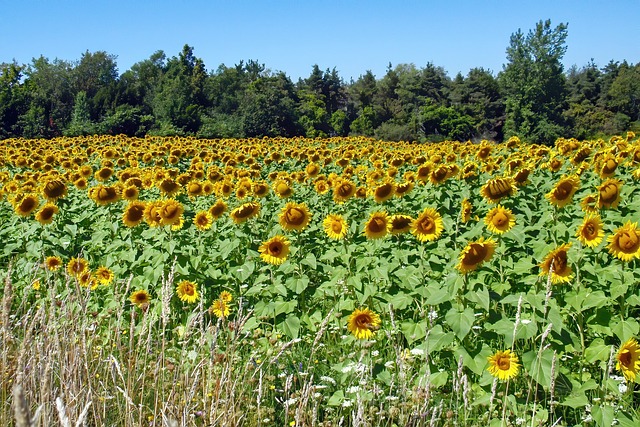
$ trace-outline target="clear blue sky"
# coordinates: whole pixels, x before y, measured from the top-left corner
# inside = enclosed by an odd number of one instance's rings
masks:
[[[554,26],[562,22],[569,23],[565,67],[586,65],[592,57],[601,68],[610,60],[640,62],[640,0],[613,1],[593,0],[464,1],[292,0],[124,1],[60,0],[0,0],[0,62],[29,63],[33,57],[44,56],[50,59],[78,60],[85,51],[105,51],[116,56],[120,74],[158,50],[163,50],[168,57],[177,56],[184,44],[194,47],[194,55],[203,59],[207,70],[215,70],[222,62],[229,67],[244,59],[255,59],[275,71],[283,71],[295,81],[308,76],[314,63],[323,69],[335,67],[346,82],[370,70],[379,78],[384,75],[387,64],[412,63],[419,67],[431,62],[444,68],[451,78],[458,72],[465,74],[473,67],[483,67],[497,74],[506,62],[505,51],[511,34],[521,28],[525,33],[540,20],[551,19]]]

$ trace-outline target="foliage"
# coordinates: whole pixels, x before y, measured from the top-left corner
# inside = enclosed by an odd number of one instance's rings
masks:
[[[312,139],[261,138],[204,140],[174,137],[91,136],[45,140],[8,139],[1,152],[0,267],[2,310],[0,314],[0,423],[11,425],[10,406],[26,400],[51,420],[61,404],[75,423],[85,416],[94,425],[140,425],[161,417],[204,424],[270,425],[335,423],[383,425],[514,425],[525,424],[610,425],[613,419],[631,427],[639,412],[640,351],[632,339],[640,334],[637,266],[640,256],[639,212],[640,140],[630,132],[604,140],[557,139],[552,147],[526,144],[514,137],[505,143],[448,141],[439,145],[380,141],[359,137]],[[24,388],[24,399],[10,393],[16,383]],[[42,215],[43,206],[56,206],[48,217]],[[583,226],[588,216],[597,229]],[[266,257],[266,242],[276,242]]]

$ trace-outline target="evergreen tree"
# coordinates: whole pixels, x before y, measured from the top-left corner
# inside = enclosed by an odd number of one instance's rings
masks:
[[[527,141],[537,143],[553,144],[556,138],[564,134],[562,113],[566,97],[565,78],[561,61],[566,51],[567,24],[560,24],[552,29],[550,20],[538,22],[535,28],[525,36],[520,30],[512,34],[507,52],[508,63],[499,77],[506,96],[506,119],[504,129],[506,137],[516,135]]]

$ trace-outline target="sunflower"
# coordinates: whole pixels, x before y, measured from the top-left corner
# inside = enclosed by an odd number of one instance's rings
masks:
[[[572,278],[572,270],[568,263],[568,258],[567,253],[572,243],[567,243],[555,249],[548,254],[540,265],[541,270],[539,275],[548,275],[551,271],[551,279],[552,283],[564,283],[569,282]]]
[[[181,214],[178,221],[170,226],[172,231],[176,231],[181,230],[184,226],[184,215]]]
[[[187,193],[190,199],[191,198],[202,196],[204,193],[204,191],[202,183],[197,181],[193,181],[189,183],[188,183],[186,187],[187,189]]]
[[[465,198],[465,199],[462,200],[461,205],[460,218],[461,222],[465,223],[469,221],[470,220],[473,207],[469,200]]]
[[[177,294],[181,301],[189,303],[194,303],[198,300],[199,296],[197,289],[197,284],[191,281],[183,280],[177,286]]]
[[[330,187],[326,180],[324,179],[316,179],[315,183],[314,181],[314,185],[315,191],[319,194],[325,194],[329,191]]]
[[[582,199],[581,204],[581,209],[585,212],[590,213],[594,213],[598,212],[598,199],[597,195],[592,194],[588,194]]]
[[[603,159],[599,170],[599,174],[601,178],[608,178],[612,176],[615,172],[618,166],[618,163],[616,159],[613,155],[609,154]]]
[[[389,219],[390,226],[389,231],[390,234],[395,235],[406,233],[410,231],[412,225],[413,219],[411,216],[403,214],[395,214],[397,215],[392,215]]]
[[[40,203],[39,198],[36,194],[27,194],[22,197],[14,206],[14,210],[17,214],[21,216],[26,217],[30,216],[38,207]]]
[[[232,301],[233,299],[233,297],[231,293],[227,291],[222,291],[219,296],[219,299],[228,303]]]
[[[397,197],[401,197],[409,193],[413,190],[414,186],[414,182],[408,180],[406,181],[401,183],[397,185],[395,193],[396,198]]]
[[[136,306],[141,309],[145,309],[149,305],[150,301],[150,294],[145,290],[137,290],[132,293],[129,298],[130,302]]]
[[[381,320],[379,315],[367,308],[355,309],[348,318],[347,325],[348,330],[358,339],[369,339],[373,337],[375,331],[376,331],[380,328]]]
[[[603,239],[604,235],[603,224],[599,215],[588,213],[585,217],[582,224],[578,228],[576,235],[579,241],[584,245],[591,248],[598,246]]]
[[[269,192],[269,187],[266,183],[261,181],[262,182],[257,182],[253,183],[252,188],[253,194],[257,197],[262,198],[267,196]]]
[[[615,209],[619,203],[621,198],[620,194],[622,185],[621,181],[617,179],[609,179],[604,182],[598,187],[598,200],[597,204],[599,209],[606,208],[611,208]]]
[[[356,186],[351,180],[342,179],[337,182],[333,188],[333,196],[334,202],[339,203],[343,203],[347,200],[355,195],[356,191]]]
[[[637,229],[637,223],[631,223],[629,220],[626,224],[616,230],[614,234],[608,237],[607,241],[609,242],[608,249],[610,254],[626,262],[633,260],[633,258],[640,258],[640,233]]]
[[[526,185],[529,181],[528,179],[530,174],[531,174],[531,169],[527,167],[523,167],[523,168],[519,170],[513,175],[513,179],[516,186],[522,186]]]
[[[429,181],[434,185],[438,185],[444,183],[450,176],[449,170],[446,165],[442,165],[433,170],[429,175]]]
[[[306,166],[305,171],[306,175],[310,178],[313,178],[317,176],[320,172],[320,167],[318,164],[311,162]]]
[[[517,356],[509,350],[498,351],[493,355],[488,357],[489,365],[487,369],[491,375],[501,380],[508,380],[517,376],[519,369],[519,361]]]
[[[288,182],[284,179],[277,179],[273,184],[273,189],[276,194],[281,198],[286,198],[290,197],[293,193],[293,189]]]
[[[125,187],[123,191],[122,192],[122,198],[129,201],[137,200],[139,195],[139,189],[135,185],[132,185]]]
[[[99,170],[95,172],[94,177],[97,180],[102,182],[106,181],[112,176],[114,172],[112,168],[108,167],[104,167]]]
[[[220,199],[216,201],[216,203],[209,208],[209,213],[211,214],[213,219],[216,220],[220,218],[224,213],[227,209],[227,205],[225,201],[221,199]]]
[[[348,230],[348,226],[345,220],[341,215],[333,214],[329,214],[323,221],[323,227],[326,234],[331,238],[336,240],[341,239],[345,237]]]
[[[230,313],[230,309],[227,301],[220,298],[213,301],[211,308],[210,306],[209,312],[214,315],[218,318],[224,318],[228,317]]]
[[[309,223],[311,218],[311,215],[305,203],[300,204],[289,202],[283,208],[279,216],[279,222],[282,228],[287,231],[293,231],[291,230],[301,231],[305,229]]]
[[[636,376],[640,370],[640,347],[635,338],[631,338],[621,345],[616,355],[616,369],[621,371],[627,381],[635,382]]]
[[[65,196],[67,193],[67,188],[65,184],[62,180],[58,179],[51,179],[45,183],[43,187],[42,192],[45,198],[50,201],[54,201]]]
[[[212,225],[213,221],[213,217],[209,211],[199,211],[195,216],[193,220],[194,224],[198,230],[203,231],[210,229]]]
[[[95,277],[101,285],[108,285],[113,281],[114,277],[114,273],[108,268],[104,266],[100,266],[95,272]]]
[[[165,178],[167,179],[163,179],[157,184],[157,188],[160,190],[161,194],[167,197],[173,197],[179,193],[181,189],[180,184],[170,178]]]
[[[98,284],[98,282],[95,277],[93,273],[89,270],[88,269],[80,273],[77,277],[78,282],[80,286],[84,287],[91,288],[92,290],[97,288]]]
[[[269,264],[278,265],[282,264],[287,258],[290,251],[289,249],[290,241],[283,236],[277,235],[270,239],[262,243],[262,244],[259,248],[260,255],[263,260]]]
[[[426,208],[417,218],[412,221],[411,232],[415,235],[418,240],[422,242],[436,240],[441,234],[443,230],[443,223],[441,215],[433,208]]]
[[[184,211],[184,208],[182,204],[174,199],[168,199],[162,202],[158,213],[159,213],[161,220],[161,225],[172,225],[179,224],[182,215]]]
[[[76,179],[73,183],[75,187],[81,190],[83,190],[87,188],[88,186],[88,182],[86,178],[82,177],[77,179]]]
[[[257,216],[260,211],[260,204],[256,202],[248,202],[236,208],[230,212],[230,216],[235,223],[238,224],[242,223],[253,217]]]
[[[163,205],[163,201],[153,201],[145,203],[144,218],[145,222],[151,227],[159,227],[162,223],[162,219],[160,215],[160,210]]]
[[[79,257],[73,257],[67,265],[67,272],[70,276],[75,277],[79,277],[82,273],[88,269],[88,262],[86,259]]]
[[[517,189],[512,178],[506,177],[496,177],[488,180],[482,187],[480,191],[482,196],[490,203],[497,203],[503,198],[511,196],[517,191]]]
[[[385,211],[379,211],[371,214],[369,219],[365,225],[363,232],[367,239],[377,239],[386,236],[389,231],[390,227],[389,217]]]
[[[131,201],[125,209],[122,218],[122,223],[128,227],[134,227],[138,225],[143,221],[146,205],[144,202],[136,201]]]
[[[469,242],[465,248],[461,253],[459,259],[459,264],[455,267],[463,273],[467,273],[476,269],[484,262],[489,261],[493,255],[496,247],[496,242],[491,239],[486,240],[482,238],[474,242]]]
[[[56,256],[48,256],[45,260],[45,268],[50,271],[57,271],[62,265],[62,261],[60,257]]]
[[[580,182],[579,178],[576,176],[563,176],[549,193],[545,196],[549,201],[552,204],[559,208],[562,208],[571,202],[574,194],[578,189]]]
[[[501,234],[506,232],[510,230],[515,224],[515,217],[510,209],[502,207],[503,206],[499,205],[498,206],[490,210],[487,214],[484,221],[488,229],[492,232],[497,234]]]
[[[54,215],[58,213],[59,211],[58,207],[52,203],[47,203],[36,213],[35,218],[39,223],[43,225],[52,223]]]
[[[120,194],[117,187],[113,186],[106,186],[100,185],[91,189],[90,190],[90,195],[93,200],[99,205],[103,206],[112,203],[117,202],[120,198]]]
[[[375,188],[373,191],[373,197],[376,203],[382,203],[388,200],[394,196],[397,186],[393,181],[388,180]]]

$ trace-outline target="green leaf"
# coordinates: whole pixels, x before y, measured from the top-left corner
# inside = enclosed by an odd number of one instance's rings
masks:
[[[426,340],[425,349],[430,355],[433,352],[439,351],[452,344],[456,336],[450,332],[445,333],[441,325],[436,325],[429,333]]]
[[[287,279],[285,283],[286,287],[291,290],[298,294],[302,293],[309,285],[309,277],[302,275],[304,276],[298,277],[292,276]]]
[[[441,372],[436,372],[432,373],[431,372],[429,385],[438,388],[438,387],[442,387],[446,385],[448,380],[448,376],[449,376],[447,371],[443,371]]]
[[[278,300],[273,303],[274,305],[274,315],[277,316],[280,314],[286,313],[286,314],[290,313],[294,310],[297,305],[297,301],[286,301]]]
[[[289,337],[293,339],[298,338],[301,324],[299,318],[294,315],[289,315],[285,320],[278,325],[281,331]]]
[[[561,404],[562,405],[570,407],[574,409],[584,407],[590,404],[590,401],[585,394],[581,392],[582,393],[577,393],[569,395]]]
[[[255,269],[255,262],[251,260],[247,260],[242,266],[236,267],[232,267],[233,269],[232,274],[242,282],[245,282],[253,273]]]
[[[397,310],[402,310],[412,304],[414,300],[411,296],[401,291],[399,291],[386,300],[387,302],[393,305],[393,308]]]
[[[621,342],[624,342],[638,334],[640,327],[639,323],[633,318],[629,318],[621,321],[612,320],[610,324],[611,329]]]
[[[463,340],[470,331],[475,319],[474,312],[471,308],[467,307],[464,311],[460,312],[456,308],[451,308],[445,315],[445,319],[458,338],[459,340]]]
[[[609,359],[611,350],[611,346],[604,344],[604,340],[601,338],[596,338],[585,350],[585,361],[588,363],[593,363],[598,361],[602,361],[607,362]]]
[[[407,340],[409,344],[419,340],[423,339],[426,335],[427,322],[425,321],[418,323],[409,320],[401,323],[401,329],[403,334]]]
[[[306,257],[301,260],[300,262],[302,265],[306,265],[315,270],[317,267],[317,261],[315,255],[312,253],[308,253]]]
[[[429,295],[425,301],[427,305],[437,306],[438,305],[451,300],[452,296],[447,289],[443,287],[441,288],[436,285],[429,285],[426,289]]]
[[[341,406],[344,400],[344,393],[342,390],[338,390],[330,397],[327,403],[328,406]]]
[[[614,409],[612,406],[592,406],[591,411],[592,416],[594,421],[596,422],[597,426],[612,426],[614,418],[615,418]]]
[[[490,305],[490,296],[488,290],[485,286],[480,287],[482,288],[476,290],[467,292],[465,296],[468,301],[475,304],[479,306],[487,312],[489,311]]]
[[[554,356],[554,352],[547,348],[540,353],[536,350],[532,350],[523,354],[522,359],[523,366],[536,382],[546,389],[550,388],[551,380],[551,370]],[[556,369],[556,377],[559,371]]]
[[[628,289],[628,284],[623,282],[617,281],[616,281],[612,283],[610,287],[610,291],[611,299],[615,300],[616,299],[621,296],[625,295]]]

